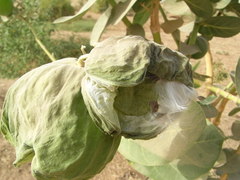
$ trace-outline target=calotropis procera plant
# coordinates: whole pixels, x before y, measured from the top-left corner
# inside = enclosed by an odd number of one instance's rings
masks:
[[[113,157],[119,145],[121,136],[136,139],[148,139],[153,138],[154,141],[169,136],[173,145],[163,144],[163,149],[154,149],[168,157],[165,161],[170,161],[183,154],[188,147],[199,138],[206,125],[204,116],[199,105],[194,102],[196,94],[192,86],[192,76],[190,64],[184,55],[138,36],[127,36],[108,39],[99,44],[88,54],[78,60],[74,58],[67,58],[50,63],[37,68],[27,73],[17,80],[8,91],[3,107],[2,118],[0,122],[1,131],[5,138],[16,148],[16,158],[14,165],[19,166],[27,162],[32,162],[32,175],[38,179],[88,179],[100,172]],[[187,127],[191,126],[192,122],[196,122],[195,129],[185,130]],[[181,150],[172,152],[175,148],[176,143],[182,146]],[[163,161],[157,157],[155,161],[155,165]],[[185,117],[190,111],[193,116]],[[169,135],[172,128],[176,130]],[[153,141],[145,141],[147,144]]]

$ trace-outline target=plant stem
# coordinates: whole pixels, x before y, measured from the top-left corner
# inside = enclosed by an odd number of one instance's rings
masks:
[[[228,174],[226,173],[222,175],[221,174],[220,180],[227,180],[228,178]]]
[[[197,37],[197,35],[200,25],[195,21],[193,29],[190,35],[190,37],[188,43],[190,45],[194,45]]]
[[[127,17],[125,17],[127,16],[123,17],[122,22],[126,25],[124,26],[130,27],[132,23],[131,23]]]
[[[213,60],[210,48],[210,44],[208,43],[209,45],[208,50],[205,56],[206,70],[206,75],[210,77],[208,79],[207,77],[206,84],[208,85],[212,85],[213,83],[213,75],[214,77],[213,70]],[[208,96],[212,93],[211,92],[209,89],[206,96]]]
[[[179,48],[180,37],[179,39],[180,36],[179,33],[180,33],[178,29],[173,32],[171,34],[178,48]],[[169,21],[160,3],[159,5],[159,10],[164,20],[164,22],[168,22]]]
[[[34,36],[35,40],[41,48],[46,54],[50,59],[52,62],[57,60],[55,58],[53,55],[54,54],[51,54],[45,46],[38,37],[31,25],[22,17],[19,18],[24,21],[27,25],[30,30]]]
[[[159,5],[159,9],[165,22],[169,21],[168,20],[166,15],[160,3]]]
[[[132,24],[126,16],[125,15],[122,19],[122,21],[125,25],[127,27],[131,26],[131,24]],[[117,5],[117,3],[113,0],[108,0],[109,4],[113,7]]]
[[[237,97],[233,95],[232,95],[236,90],[235,86],[232,86],[229,90],[229,92],[227,92],[218,88],[212,86],[208,86],[207,88],[212,91],[218,94],[219,94],[224,97],[221,101],[218,107],[218,115],[214,118],[212,122],[213,122],[214,125],[218,126],[220,123],[220,119],[225,108],[229,100],[231,100],[236,103],[240,103],[240,99]]]
[[[162,42],[160,34],[160,30],[159,15],[159,0],[154,0],[152,3],[152,7],[151,20],[150,28],[153,36],[154,41],[160,44],[162,44]]]
[[[229,92],[227,92],[219,88],[212,86],[207,86],[206,88],[215,93],[220,95],[224,98],[232,101],[235,103],[240,104],[240,98],[236,96],[232,95],[236,92],[236,90],[235,86],[232,86],[229,90]]]

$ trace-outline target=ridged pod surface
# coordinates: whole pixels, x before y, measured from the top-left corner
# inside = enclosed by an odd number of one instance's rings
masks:
[[[107,135],[98,129],[90,117],[83,101],[81,90],[81,81],[85,74],[83,68],[78,65],[75,58],[68,58],[56,61],[39,67],[29,72],[16,81],[8,92],[4,104],[2,118],[0,125],[1,130],[6,139],[14,145],[16,150],[16,159],[14,163],[17,167],[26,162],[32,161],[31,167],[33,176],[40,180],[52,180],[75,179],[77,180],[88,179],[100,172],[113,157],[120,143],[120,136],[113,136]]]

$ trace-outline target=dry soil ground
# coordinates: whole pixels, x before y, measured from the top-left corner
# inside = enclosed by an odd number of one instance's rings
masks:
[[[233,71],[235,67],[240,54],[239,43],[240,45],[240,35],[230,38],[226,39],[218,38],[214,38],[211,42],[212,53],[214,58],[214,62],[220,62],[224,64],[221,68],[223,71],[228,72]],[[9,144],[0,134],[0,180],[33,180],[30,171],[30,163],[20,168],[14,168],[12,164],[15,157],[14,150]],[[129,166],[127,161],[119,154],[117,153],[112,162],[108,164],[104,170],[98,175],[92,179],[97,180],[143,180],[148,179],[135,171]],[[235,105],[233,103],[229,103],[227,107],[226,111],[223,115],[222,121],[220,126],[227,135],[230,135],[230,128],[231,124],[235,119],[239,118],[237,115],[232,117],[231,118],[227,116],[227,112]],[[125,28],[121,22],[116,26],[109,27],[107,31],[103,34],[102,39],[115,35],[124,35]],[[0,79],[0,106],[1,108],[4,98],[6,92],[9,87],[15,80],[4,79]],[[172,48],[175,48],[174,42],[169,35],[163,35],[162,39],[165,45]],[[71,33],[67,32],[59,32],[53,36],[58,38],[65,37]],[[73,33],[71,35],[89,37],[90,33]],[[236,146],[236,142],[229,141],[225,143],[225,146],[232,147]],[[201,61],[201,67],[198,71],[204,73],[205,69],[204,64],[204,58]],[[147,37],[152,40],[150,32],[146,25]],[[223,82],[225,84],[231,80],[229,78]],[[202,91],[199,91],[199,94],[202,95]],[[216,72],[220,70],[218,68]]]

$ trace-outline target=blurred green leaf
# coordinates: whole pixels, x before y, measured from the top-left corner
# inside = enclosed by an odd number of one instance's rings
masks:
[[[11,15],[11,14],[13,10],[13,4],[12,0],[0,0],[0,16],[7,16]]]
[[[233,82],[234,84],[235,82],[235,71],[231,71],[229,74],[231,78],[231,79]]]
[[[192,147],[181,156],[180,158],[173,161],[168,164],[164,164],[160,166],[145,166],[141,164],[132,162],[131,165],[138,171],[154,180],[164,180],[168,179],[175,180],[192,180],[197,178],[205,174],[212,168],[214,164],[217,160],[220,154],[224,137],[222,133],[212,124],[208,123],[198,140],[194,143]]]
[[[203,130],[206,126],[205,116],[200,106],[197,103],[193,102],[192,103],[187,110],[181,113],[175,114],[173,117],[173,122],[161,133],[156,137],[152,139],[148,140],[132,140],[123,138],[119,148],[120,153],[130,160],[137,163],[144,165],[148,165],[155,166],[165,164],[174,160],[181,156],[191,147],[195,144],[197,139],[201,136]]]
[[[89,9],[97,0],[89,0],[88,2],[83,5],[83,6],[75,15],[71,16],[67,16],[61,17],[55,20],[54,23],[62,23],[76,20],[82,17]]]
[[[145,9],[147,8],[145,7],[149,7],[150,9],[149,4],[154,0],[137,0],[133,6],[132,9],[133,7],[133,9],[136,13],[144,10]]]
[[[196,53],[191,55],[191,58],[195,59],[199,59],[203,57],[204,57],[208,50],[209,46],[207,39],[202,36],[198,36],[195,42],[195,44],[198,48],[199,50],[200,51]]]
[[[188,56],[196,53],[200,51],[200,50],[197,45],[193,44],[194,45],[190,45],[185,42],[180,42],[179,45],[179,50],[177,50],[186,56]]]
[[[111,15],[112,9],[112,7],[109,7],[98,19],[93,28],[90,39],[90,44],[93,46],[98,42],[103,32],[108,24],[109,19]]]
[[[171,15],[178,16],[188,15],[192,13],[191,12],[188,6],[184,1],[172,0],[166,0],[162,2],[161,2],[163,9]]]
[[[145,9],[143,9],[143,10],[136,13],[134,17],[133,22],[134,24],[138,24],[142,25],[145,24],[150,16],[150,11]]]
[[[127,35],[136,35],[140,36],[145,37],[145,31],[143,27],[141,25],[137,24],[132,24],[128,27],[127,28]]]
[[[236,89],[239,96],[240,94],[240,57],[239,59],[236,67],[235,79]]]
[[[205,104],[201,104],[200,102],[200,104],[205,114],[206,118],[212,118],[217,116],[218,114],[218,112],[216,108],[212,105],[208,104],[209,105]]]
[[[229,4],[228,5],[225,9],[228,11],[234,12],[237,16],[240,16],[240,2],[237,0],[231,0],[231,3]]]
[[[124,2],[120,2],[114,6],[112,10],[112,14],[110,18],[108,23],[111,24],[115,25],[122,20],[122,19],[129,11],[137,0],[127,0]]]
[[[240,111],[240,107],[235,107],[235,108],[231,110],[228,114],[228,116],[233,116],[234,115]]]
[[[218,9],[222,9],[229,5],[229,2],[230,4],[231,0],[219,0],[221,1],[217,2],[215,8]]]
[[[213,103],[217,98],[217,96],[213,95],[211,95],[207,97],[200,101],[201,104],[205,105],[209,105]]]
[[[207,18],[211,17],[213,14],[213,8],[212,3],[208,0],[184,0],[189,7],[192,11],[194,13],[198,16],[200,17]]]
[[[201,22],[201,26],[200,27],[199,32],[204,35],[207,34],[212,34],[213,36],[220,37],[230,37],[235,35],[239,33],[240,31],[240,18],[236,17],[224,16],[218,16],[216,17],[212,17],[206,20]]]
[[[194,65],[192,67],[192,71],[196,71],[199,67],[199,66],[201,63],[201,61],[199,61]]]
[[[217,174],[219,175],[226,174],[224,173],[228,174],[228,180],[238,180],[240,176],[240,171],[239,166],[240,168],[240,154],[238,153],[236,153],[236,151],[232,149],[224,149],[225,152],[227,156],[227,163],[222,166],[218,168],[217,169]]]
[[[199,80],[204,81],[208,78],[211,78],[209,76],[195,72],[193,72],[193,76],[194,78]]]
[[[182,18],[177,18],[177,19],[165,21],[165,22],[161,24],[161,27],[165,33],[172,33],[183,25],[183,23],[184,23]]]
[[[237,121],[234,121],[231,127],[232,135],[233,135],[233,139],[238,140],[240,140],[240,120],[235,120]]]

